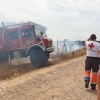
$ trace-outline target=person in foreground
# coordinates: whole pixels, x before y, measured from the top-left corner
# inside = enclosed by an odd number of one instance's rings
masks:
[[[86,44],[85,42],[86,46],[87,53],[85,63],[85,71],[84,78],[85,84],[85,88],[88,88],[89,86],[90,81],[91,81],[91,86],[91,90],[96,90],[97,80],[97,73],[99,69],[99,61],[100,47],[100,42],[99,44],[96,40],[96,35],[94,34],[92,34],[88,40],[87,38]],[[90,79],[91,69],[92,71],[92,76],[91,80]]]
[[[98,72],[97,79],[98,91],[98,99],[96,100],[100,100],[100,69]]]

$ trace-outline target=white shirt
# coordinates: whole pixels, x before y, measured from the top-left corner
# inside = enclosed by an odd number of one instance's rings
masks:
[[[87,51],[87,56],[94,57],[99,57],[98,51],[100,51],[100,43],[99,43],[95,41],[87,41],[85,42]]]

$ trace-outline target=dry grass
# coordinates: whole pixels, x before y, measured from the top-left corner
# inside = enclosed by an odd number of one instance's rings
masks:
[[[57,55],[57,54],[51,56],[52,59],[59,58],[62,60],[66,59],[64,60],[73,58],[77,57],[82,56],[86,54],[86,49],[84,48],[80,50],[79,50],[66,54],[61,54]]]
[[[0,64],[0,80],[3,79],[10,79],[14,77],[16,77],[20,75],[22,75],[26,73],[40,68],[41,67],[36,67],[31,64],[23,64],[19,63],[18,65],[14,65],[10,64],[6,63],[8,64]],[[80,50],[78,50],[74,52],[70,53],[66,55],[64,54],[60,54],[59,56],[57,55],[52,55],[52,59],[54,60],[50,60],[43,65],[42,67],[47,67],[51,65],[56,64],[60,62],[61,62],[61,60],[71,59],[77,57],[82,56],[86,54],[86,50],[84,49]]]
[[[36,66],[32,66],[34,65],[27,63],[29,64],[24,64],[18,63],[17,65],[13,65],[9,63],[8,65],[8,63],[6,64],[2,63],[4,64],[0,64],[0,80],[10,79],[16,77],[17,77],[26,73],[34,70],[38,70],[40,68],[47,67],[57,63],[61,61],[59,60],[61,59],[57,58],[46,62],[44,65],[38,67]]]
[[[31,64],[29,65],[30,64],[26,65],[28,64],[22,65],[14,65],[10,64],[6,63],[8,64],[0,64],[0,79],[9,79],[23,74],[24,73],[28,72],[34,69],[34,66],[33,68]]]

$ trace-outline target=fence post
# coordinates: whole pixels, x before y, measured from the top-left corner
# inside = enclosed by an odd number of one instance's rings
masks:
[[[58,43],[58,38],[57,40],[57,56],[59,56],[59,52]]]
[[[80,40],[79,42],[79,56],[80,54]]]

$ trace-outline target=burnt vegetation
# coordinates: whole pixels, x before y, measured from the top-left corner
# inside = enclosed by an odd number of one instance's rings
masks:
[[[17,77],[26,73],[28,73],[35,70],[39,70],[40,68],[49,67],[52,65],[60,63],[62,61],[66,60],[66,61],[70,59],[76,58],[77,57],[82,56],[86,54],[86,51],[84,47],[83,49],[75,51],[74,51],[71,53],[66,54],[52,55],[50,60],[49,60],[46,62],[41,66],[33,66],[32,64],[28,63],[26,64],[18,63],[18,65],[14,65],[11,63],[4,63],[0,64],[0,79],[9,79]]]

